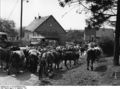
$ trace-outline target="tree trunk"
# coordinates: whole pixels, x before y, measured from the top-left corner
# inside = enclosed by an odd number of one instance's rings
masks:
[[[114,53],[114,65],[119,65],[119,35],[116,31],[115,36],[115,40]]]
[[[119,26],[120,20],[120,0],[118,0],[117,5],[117,12],[116,25],[115,35],[115,39],[114,52],[114,60],[113,61],[114,65],[119,65],[119,39],[120,35],[119,37],[120,33],[120,24]]]

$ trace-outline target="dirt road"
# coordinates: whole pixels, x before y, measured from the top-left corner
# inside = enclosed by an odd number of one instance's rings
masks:
[[[120,69],[120,67],[113,67],[112,62],[112,58],[108,58],[101,61],[102,62],[96,63],[94,65],[94,69],[95,67],[94,71],[90,71],[86,70],[86,64],[84,59],[82,59],[78,65],[71,67],[68,71],[66,68],[62,68],[64,69],[57,71],[59,70],[55,71],[54,76],[53,76],[50,78],[43,78],[43,79],[39,81],[38,78],[38,76],[34,74],[28,72],[20,73],[19,75],[15,75],[13,74],[9,76],[8,77],[7,73],[1,70],[0,71],[0,85],[18,85],[33,86],[50,85],[80,85],[78,86],[83,85],[120,85],[120,78],[118,79],[113,79],[115,78],[111,75],[115,72],[113,71],[119,71]]]
[[[27,73],[22,73],[18,75],[11,74],[13,75],[8,76],[6,72],[0,71],[0,85],[21,85],[32,86],[36,85],[36,84],[38,81],[38,77],[36,75],[26,72]]]

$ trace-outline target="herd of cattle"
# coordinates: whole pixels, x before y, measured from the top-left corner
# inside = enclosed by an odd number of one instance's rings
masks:
[[[102,51],[100,47],[96,45],[85,45],[84,47],[76,46],[65,46],[51,47],[42,48],[38,47],[37,48],[33,47],[17,47],[13,46],[6,49],[0,48],[0,64],[1,68],[7,71],[8,75],[10,75],[11,74],[13,69],[16,70],[15,73],[19,73],[20,70],[26,70],[26,69],[33,73],[38,73],[39,75],[39,79],[44,75],[48,76],[52,71],[53,73],[53,69],[59,69],[63,67],[61,66],[60,68],[60,63],[64,63],[65,66],[68,70],[68,60],[71,67],[72,63],[73,60],[75,66],[78,63],[79,59],[85,51],[87,55],[87,68],[89,71],[89,63],[92,71],[93,69],[93,64],[96,59],[100,56]]]

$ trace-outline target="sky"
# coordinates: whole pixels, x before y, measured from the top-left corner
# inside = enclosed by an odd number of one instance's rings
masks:
[[[70,29],[84,29],[86,25],[85,20],[87,17],[88,19],[88,15],[87,15],[83,13],[79,14],[75,12],[78,10],[82,10],[81,9],[80,7],[75,5],[71,6],[72,7],[67,6],[64,8],[60,7],[59,4],[58,0],[29,0],[28,4],[26,1],[28,0],[23,0],[23,26],[27,26],[35,19],[33,18],[39,16],[37,15],[44,16],[53,15],[55,18],[65,30]],[[15,22],[16,26],[16,28],[19,28],[20,26],[20,1],[22,0],[0,0],[0,5],[1,3],[0,7],[1,11],[0,9],[0,17],[6,19],[13,20]]]

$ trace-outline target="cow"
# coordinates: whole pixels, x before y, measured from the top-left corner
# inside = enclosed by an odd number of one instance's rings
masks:
[[[28,56],[26,56],[27,60],[26,67],[27,65],[28,70],[34,73],[38,71],[37,70],[38,62],[41,56],[41,54],[38,50],[34,49],[30,49],[30,50],[27,51],[27,50],[23,52]]]
[[[85,47],[80,47],[80,56],[84,56],[83,55],[87,48],[87,45],[83,46]]]
[[[10,56],[9,62],[8,75],[10,75],[13,68],[16,70],[16,73],[19,73],[20,69],[24,69],[25,68],[26,60],[25,56],[23,51],[19,50],[15,50],[17,51],[11,51]]]
[[[71,66],[71,61],[74,61],[74,64],[75,66],[79,58],[79,53],[72,51],[65,51],[64,53],[63,51],[62,58],[62,59],[65,63],[66,68],[69,69],[67,65],[67,62],[69,59],[70,63],[70,68]]]
[[[44,53],[43,54],[42,58],[43,56],[45,61],[46,60],[48,66],[48,70],[51,71],[53,71],[53,65],[55,58],[53,51],[48,51]]]
[[[9,60],[10,56],[10,50],[8,49],[0,48],[0,63],[2,70],[4,66],[4,69],[7,69],[8,67]],[[5,67],[3,64],[3,63],[7,65]]]
[[[97,62],[97,59],[101,56],[102,52],[101,48],[97,46],[96,47],[92,46],[91,48],[88,48],[86,55],[87,53],[87,70],[89,70],[89,64],[91,64],[90,67],[91,65],[91,70],[93,70],[93,64],[96,60]]]
[[[55,69],[59,69],[60,68],[60,64],[62,60],[62,51],[60,50],[56,50],[52,52],[54,56],[53,62],[55,65]]]
[[[54,68],[57,69],[59,69],[59,64],[61,63],[62,59],[62,57],[60,51],[53,49],[50,50],[42,53],[42,54],[41,58],[39,62],[39,68],[40,66],[39,71],[39,76],[42,76],[42,74],[49,75],[49,73],[52,73]],[[55,64],[55,66],[52,65]],[[42,73],[42,71],[43,71],[43,72]]]
[[[4,48],[0,47],[0,60],[1,64],[0,62],[2,70],[4,66],[4,69],[8,70],[6,69],[8,69],[8,65],[11,53],[11,51],[21,50],[20,49],[18,46],[11,46],[7,48]],[[3,66],[3,63],[7,65]]]

